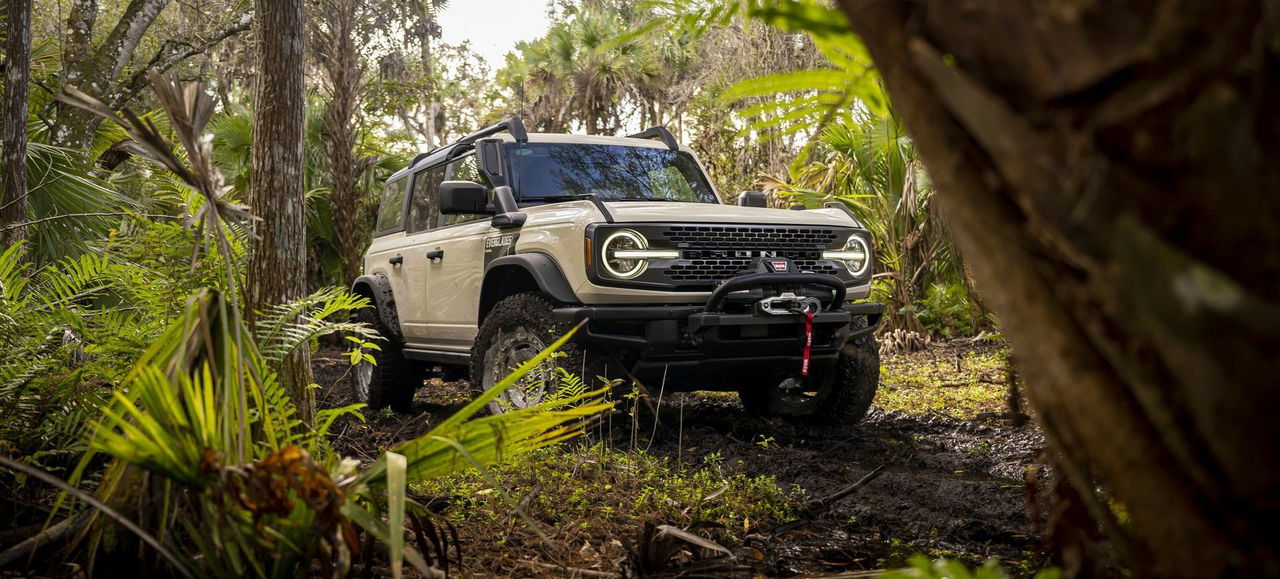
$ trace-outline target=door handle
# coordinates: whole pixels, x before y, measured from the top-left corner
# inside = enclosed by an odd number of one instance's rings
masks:
[[[444,251],[441,249],[435,249],[437,250],[428,251],[426,254],[427,259],[433,261],[438,259],[442,259],[444,255]]]
[[[401,266],[404,260],[403,256],[398,256],[390,257],[389,262],[392,266]]]

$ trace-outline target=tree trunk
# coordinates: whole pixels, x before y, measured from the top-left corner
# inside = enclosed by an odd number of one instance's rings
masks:
[[[306,245],[303,153],[305,110],[302,0],[255,0],[255,26],[258,47],[250,188],[247,196],[255,214],[262,219],[254,229],[258,237],[250,253],[246,283],[248,314],[251,323],[256,313],[272,305],[303,296],[306,290]],[[314,411],[314,396],[308,387],[311,381],[308,346],[304,345],[282,368],[281,381],[297,405],[301,419],[309,421]]]
[[[1116,537],[1137,571],[1160,576],[1276,576],[1280,571],[1275,522],[1280,514],[1280,391],[1273,371],[1280,340],[1280,160],[1280,78],[1275,73],[1280,50],[1277,6],[1247,0],[1031,3],[1012,0],[840,0],[852,26],[863,38],[910,133],[939,186],[937,196],[957,243],[1017,352],[1030,402],[1077,488],[1092,489],[1091,473],[1107,483],[1132,517],[1132,537]],[[1115,532],[1105,507],[1092,509]]]
[[[325,143],[332,175],[331,206],[344,286],[349,286],[359,274],[365,241],[360,226],[362,222],[358,200],[357,182],[362,169],[355,153],[357,134],[355,124],[362,73],[355,41],[357,14],[362,4],[360,0],[334,0],[326,5],[326,30],[324,34],[327,46],[317,51],[328,81],[331,97],[326,110],[325,127],[322,136]]]
[[[4,89],[2,111],[3,124],[0,129],[0,178],[4,180],[0,191],[0,248],[27,239],[25,223],[28,218],[26,168],[27,140],[26,136],[28,83],[30,79],[31,19],[31,0],[5,0],[8,30],[5,41]]]

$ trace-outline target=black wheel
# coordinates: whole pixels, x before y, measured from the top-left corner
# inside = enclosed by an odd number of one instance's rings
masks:
[[[356,317],[358,321],[368,324],[377,330],[387,340],[376,342],[380,349],[370,352],[377,364],[362,362],[352,370],[352,394],[355,401],[366,403],[370,409],[377,410],[388,406],[398,412],[410,412],[415,391],[425,380],[425,369],[419,364],[404,357],[402,342],[386,328],[374,307],[368,307],[359,311]]]
[[[788,376],[779,383],[754,384],[739,390],[739,396],[746,410],[754,414],[795,419],[803,419],[804,423],[820,426],[849,426],[860,422],[868,412],[877,390],[879,378],[879,350],[873,336],[868,334],[846,343],[835,364],[824,368],[815,368],[808,377]],[[865,327],[865,321],[858,317],[854,328]]]
[[[494,386],[521,364],[531,359],[570,330],[571,325],[557,322],[552,317],[553,302],[543,294],[521,293],[507,297],[496,304],[481,324],[471,354],[471,377],[473,385],[483,392]],[[581,378],[589,388],[599,387],[597,378],[605,367],[581,345],[570,342],[560,349],[558,354],[530,372],[520,381],[489,404],[490,412],[497,413],[533,406],[548,398],[560,384],[559,367]]]

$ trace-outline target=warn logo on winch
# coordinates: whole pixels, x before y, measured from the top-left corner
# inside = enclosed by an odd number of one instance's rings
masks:
[[[777,260],[771,259],[765,261],[768,265],[771,271],[779,273],[786,273],[789,269],[789,262],[786,260]]]

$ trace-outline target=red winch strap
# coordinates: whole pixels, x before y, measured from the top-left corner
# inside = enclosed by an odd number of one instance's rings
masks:
[[[810,312],[805,312],[805,342],[803,352],[801,376],[809,376],[810,354],[813,338],[813,325],[814,313]]]

